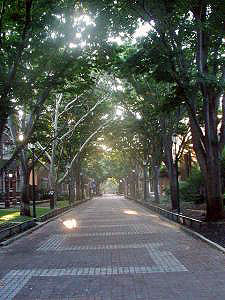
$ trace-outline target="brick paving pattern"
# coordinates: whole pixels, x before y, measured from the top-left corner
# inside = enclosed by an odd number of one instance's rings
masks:
[[[21,300],[28,299],[48,299],[87,300],[100,300],[169,299],[225,299],[225,263],[224,254],[201,241],[194,238],[182,231],[176,226],[164,220],[137,204],[115,195],[107,195],[103,197],[94,199],[77,207],[62,217],[63,220],[74,218],[77,222],[77,227],[70,230],[65,227],[59,218],[5,247],[0,248],[0,300],[15,299]]]

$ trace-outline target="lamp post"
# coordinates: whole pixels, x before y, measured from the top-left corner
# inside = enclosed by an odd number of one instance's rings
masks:
[[[32,152],[32,194],[33,210],[33,218],[36,218],[36,209],[35,194],[35,181],[34,166],[34,162],[35,158],[34,153],[35,149],[35,145],[31,144],[29,144],[29,147]]]
[[[120,179],[119,181],[119,185],[118,192],[119,194],[123,194],[124,193],[123,184],[123,179]]]
[[[13,185],[12,181],[13,177],[13,173],[10,171],[8,175],[9,179],[8,184],[8,196],[9,206],[10,204],[10,203],[12,200],[13,199],[12,194]]]
[[[174,159],[173,163],[175,167],[176,179],[176,195],[177,207],[177,211],[179,215],[180,213],[180,201],[179,188],[178,171],[178,165],[177,148],[177,134],[173,134],[172,137],[172,141],[174,145]]]
[[[122,195],[122,193],[125,197],[127,192],[126,189],[126,178],[122,178],[119,180],[118,193]]]
[[[132,193],[131,198],[132,196],[134,200],[136,197],[136,172],[134,168],[132,171],[132,191],[131,195]]]

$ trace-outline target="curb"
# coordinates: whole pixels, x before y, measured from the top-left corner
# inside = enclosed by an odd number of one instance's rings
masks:
[[[166,218],[155,212],[153,213],[155,213],[163,220],[174,225],[182,230],[186,232],[190,235],[197,239],[199,239],[208,244],[212,247],[215,248],[220,251],[224,253],[225,253],[225,248],[214,242],[210,240],[201,234],[195,231],[180,224],[176,223],[176,222]],[[150,209],[149,210],[152,212]]]
[[[220,251],[224,253],[225,253],[225,248],[214,242],[210,240],[201,234],[192,230],[181,225],[177,224],[181,229],[191,235],[195,238],[199,239],[208,244],[212,247],[215,248]]]
[[[224,253],[225,253],[225,248],[214,242],[210,240],[201,234],[197,232],[192,230],[193,229],[188,228],[181,224],[179,224],[176,222],[167,218],[156,212],[147,207],[140,202],[132,199],[128,199],[131,200],[148,210],[154,213],[159,216],[162,220],[167,221],[167,222],[172,224],[184,231],[188,233],[190,235],[197,239],[199,239],[206,243],[212,247]]]
[[[63,215],[73,210],[75,207],[87,202],[87,201],[91,200],[89,199],[87,200],[82,202],[78,204],[66,211],[53,217],[52,217],[45,221],[40,224],[37,224],[40,222],[35,223],[38,225],[36,225],[29,229],[24,231],[25,232],[20,233],[17,235],[13,236],[13,237],[6,240],[7,241],[0,242],[0,247],[3,247],[8,245],[20,238],[24,236],[29,234],[45,225],[49,222],[53,221]]]

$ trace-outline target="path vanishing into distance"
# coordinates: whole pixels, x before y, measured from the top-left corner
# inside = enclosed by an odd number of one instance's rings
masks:
[[[178,226],[161,218],[138,204],[115,195],[106,195],[102,197],[93,199],[76,207],[61,217],[64,221],[70,219],[75,219],[78,227],[69,229],[64,226],[60,218],[53,220],[42,227],[4,247],[0,247],[0,300],[11,299],[55,299],[97,300],[172,299],[192,299],[196,300],[205,299],[225,299],[225,257],[223,253],[203,242],[194,238],[181,230]]]

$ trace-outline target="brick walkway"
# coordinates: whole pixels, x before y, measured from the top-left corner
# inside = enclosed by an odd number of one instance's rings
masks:
[[[162,220],[156,215],[148,211],[140,206],[121,197],[108,195],[85,203],[63,216],[63,219],[75,218],[78,226],[73,230],[66,229],[58,218],[30,234],[5,247],[0,248],[0,299],[53,299],[100,300],[169,299],[197,299],[225,299],[225,263],[224,254],[202,242],[189,236],[174,225]]]

